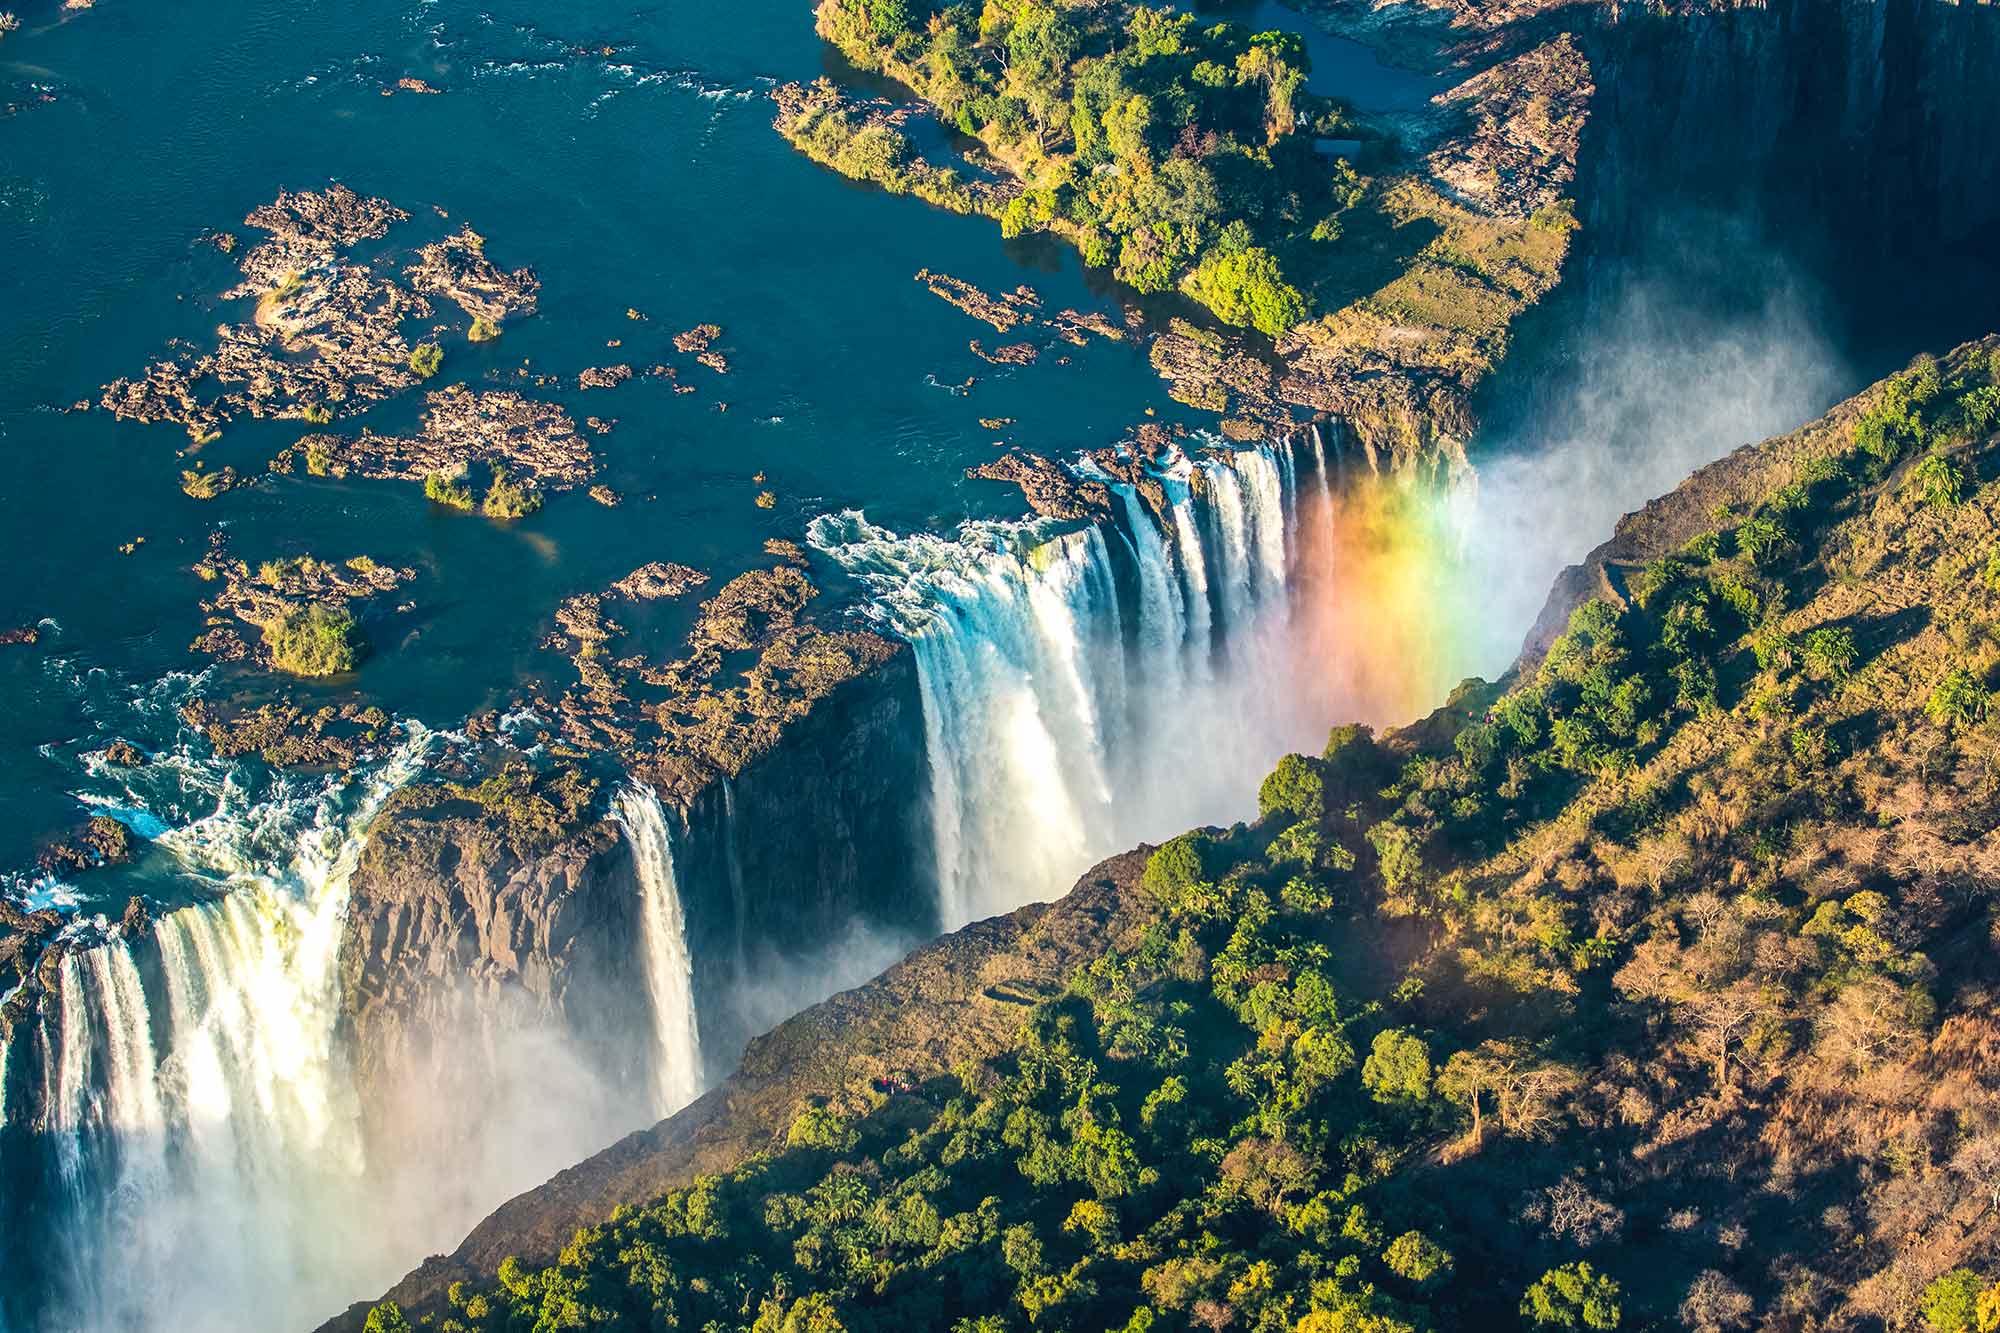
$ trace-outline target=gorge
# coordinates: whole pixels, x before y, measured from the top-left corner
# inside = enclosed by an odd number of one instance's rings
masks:
[[[887,650],[786,717],[777,742],[730,767],[675,767],[672,748],[584,753],[529,702],[494,725],[431,729],[397,711],[400,738],[342,774],[208,761],[199,732],[175,719],[176,805],[89,787],[198,890],[185,906],[140,886],[138,911],[36,926],[43,899],[9,902],[8,960],[25,960],[0,1043],[0,1219],[37,1270],[0,1288],[0,1329],[309,1326],[443,1250],[394,1289],[409,1310],[440,1313],[450,1281],[490,1284],[503,1258],[551,1264],[574,1231],[783,1143],[804,1099],[858,1107],[857,1087],[918,1083],[1004,1047],[1023,1010],[1151,920],[1135,856],[1075,877],[1126,848],[1258,816],[1258,780],[1337,723],[1409,724],[1443,703],[1462,677],[1528,670],[1569,619],[1563,596],[1531,632],[1550,582],[1624,513],[1734,448],[1796,427],[1925,348],[1940,351],[1991,326],[2000,165],[1990,143],[2000,31],[1989,7],[1925,0],[1736,6],[1445,6],[1312,6],[1325,25],[1430,70],[1448,48],[1482,70],[1572,30],[1593,84],[1573,188],[1580,227],[1559,285],[1492,335],[1509,353],[1492,374],[1444,374],[1456,407],[1394,448],[1389,417],[1260,424],[1151,421],[1120,436],[1101,419],[1027,440],[1061,475],[1062,514],[1018,519],[825,488],[786,508],[797,565],[830,595],[818,620],[880,636]],[[724,649],[727,668],[783,639],[758,608]],[[810,676],[810,645],[776,670]]]

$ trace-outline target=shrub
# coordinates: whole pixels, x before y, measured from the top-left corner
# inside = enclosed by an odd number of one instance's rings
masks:
[[[344,607],[315,602],[304,607],[291,609],[263,626],[263,639],[276,669],[303,676],[324,676],[353,671],[361,657],[361,643],[355,619]]]
[[[497,463],[492,468],[493,479],[482,506],[482,512],[489,517],[511,520],[521,518],[538,511],[542,504],[541,493],[530,485],[511,481]]]
[[[1925,504],[1935,507],[1950,508],[1963,502],[1968,481],[1964,472],[1952,459],[1934,453],[1916,467],[1911,476],[1911,487]]]
[[[501,328],[498,323],[484,316],[475,316],[468,333],[468,340],[472,342],[483,342],[497,339],[501,334]]]
[[[443,351],[440,345],[434,342],[427,342],[418,345],[412,350],[408,359],[409,368],[422,378],[427,379],[436,375],[441,368],[443,360]]]
[[[1593,1270],[1590,1264],[1580,1261],[1549,1270],[1526,1291],[1520,1307],[1521,1316],[1539,1328],[1612,1330],[1618,1327],[1622,1318],[1622,1289],[1617,1282]]]
[[[425,496],[432,501],[453,508],[470,511],[475,507],[476,502],[473,491],[460,480],[438,473],[431,473],[425,479]]]
[[[1850,674],[1858,655],[1852,631],[1844,628],[1819,628],[1807,634],[1803,642],[1803,662],[1808,672],[1816,678],[1835,681],[1843,680]]]
[[[1261,784],[1258,797],[1260,817],[1268,819],[1276,815],[1288,815],[1292,821],[1318,819],[1325,813],[1325,784],[1315,762],[1304,755],[1290,754],[1284,757]]]
[[[1951,671],[1932,692],[1925,704],[1926,714],[1940,727],[1949,728],[1974,722],[1984,717],[1988,705],[1989,693],[1970,671],[1961,667]]]

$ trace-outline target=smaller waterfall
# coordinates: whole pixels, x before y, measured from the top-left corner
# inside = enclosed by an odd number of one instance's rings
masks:
[[[641,892],[641,926],[647,982],[655,1018],[656,1048],[655,1087],[657,1113],[664,1118],[700,1096],[703,1081],[692,972],[667,823],[658,796],[650,787],[636,786],[621,790],[613,802],[614,815],[631,845]]]

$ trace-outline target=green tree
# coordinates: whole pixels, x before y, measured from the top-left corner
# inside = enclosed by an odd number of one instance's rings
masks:
[[[1303,296],[1283,278],[1275,256],[1261,247],[1253,246],[1234,252],[1213,249],[1183,283],[1186,293],[1229,323],[1253,328],[1275,338],[1305,318],[1308,310]]]
[[[393,1301],[385,1301],[370,1310],[364,1325],[364,1333],[413,1333],[413,1327],[397,1303]]]
[[[1432,1066],[1427,1045],[1421,1038],[1401,1029],[1389,1029],[1377,1034],[1362,1068],[1362,1082],[1377,1102],[1387,1104],[1411,1104],[1424,1102],[1431,1093]]]
[[[1449,1278],[1455,1261],[1449,1252],[1421,1232],[1409,1231],[1393,1240],[1383,1252],[1383,1263],[1393,1272],[1423,1291],[1442,1285]]]
[[[440,371],[443,360],[443,350],[437,342],[424,342],[412,349],[408,359],[409,368],[419,376],[426,379],[433,377]]]
[[[1920,1309],[1931,1333],[1975,1333],[1978,1328],[1978,1304],[1986,1285],[1976,1272],[1961,1266],[1944,1274],[1928,1284],[1921,1298]]]
[[[1260,817],[1267,820],[1277,815],[1289,816],[1288,821],[1316,820],[1325,814],[1325,783],[1315,761],[1301,754],[1289,754],[1282,758],[1274,770],[1262,782],[1258,796]]]
[[[1618,1328],[1622,1317],[1622,1289],[1616,1281],[1593,1270],[1589,1263],[1580,1261],[1549,1270],[1526,1291],[1520,1307],[1521,1316],[1539,1328],[1611,1330]]]

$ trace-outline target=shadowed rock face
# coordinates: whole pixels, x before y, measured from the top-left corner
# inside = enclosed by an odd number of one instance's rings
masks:
[[[452,1281],[491,1274],[510,1254],[530,1263],[549,1261],[580,1227],[604,1219],[618,1204],[636,1204],[782,1144],[792,1120],[811,1098],[859,1110],[874,1079],[890,1076],[919,1081],[998,1050],[1014,1031],[1029,1004],[1061,988],[1074,968],[1114,947],[1130,947],[1156,914],[1137,882],[1151,849],[1141,848],[1104,862],[1082,878],[1067,897],[978,923],[928,944],[873,981],[814,1006],[749,1044],[736,1073],[691,1106],[653,1128],[631,1136],[498,1209],[450,1255],[431,1258],[388,1293],[410,1310],[437,1304]],[[359,1329],[369,1306],[363,1303],[326,1325],[327,1330]]]
[[[505,825],[472,801],[429,801],[430,789],[419,788],[378,815],[354,879],[341,956],[345,1025],[369,1142],[397,1139],[406,1152],[409,1124],[395,1113],[401,1091],[415,1084],[444,1105],[477,1106],[479,1082],[493,1073],[472,1052],[482,1029],[536,1026],[562,1034],[577,1057],[611,1089],[642,1084],[649,1020],[638,940],[639,894],[629,853],[613,824],[590,822],[546,846],[520,846],[509,839]]]

